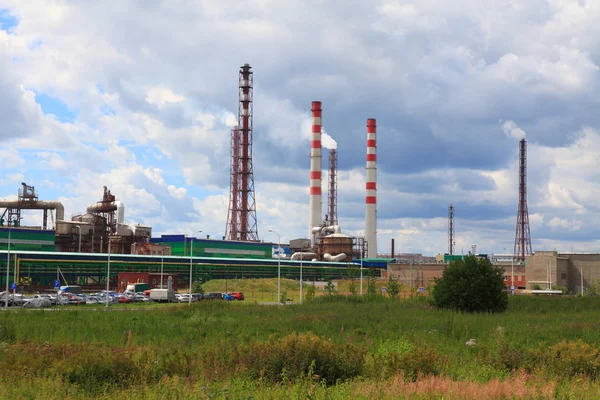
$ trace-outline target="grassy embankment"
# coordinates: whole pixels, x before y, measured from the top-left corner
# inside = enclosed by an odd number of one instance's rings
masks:
[[[277,279],[236,279],[224,280],[221,279],[217,280],[210,280],[202,285],[205,292],[232,292],[236,291],[243,292],[247,300],[262,302],[270,302],[277,301]],[[299,301],[299,280],[281,279],[281,291],[286,293],[288,299],[294,302]],[[350,280],[333,280],[337,292],[348,295],[351,293],[350,288]],[[323,287],[327,282],[318,282],[315,286],[315,296],[328,295]],[[381,288],[388,285],[387,281],[379,280],[375,282],[376,292],[381,294]],[[305,282],[303,286],[304,295],[310,287],[314,284],[310,282]],[[354,282],[356,293],[359,294],[360,282],[357,278]],[[363,281],[363,293],[367,294],[367,283],[366,278]],[[409,288],[403,287],[403,295],[408,296]],[[180,290],[181,293],[186,290]]]
[[[433,309],[422,299],[403,300],[346,298],[320,298],[301,306],[265,306],[249,303],[205,302],[186,307],[166,307],[150,311],[112,312],[78,310],[67,312],[23,311],[0,313],[0,398],[145,398],[247,398],[250,394],[257,398],[399,398],[403,396],[418,398],[600,398],[600,361],[599,298],[511,298],[508,312],[498,315],[469,315]],[[477,345],[469,348],[464,342],[476,338]]]

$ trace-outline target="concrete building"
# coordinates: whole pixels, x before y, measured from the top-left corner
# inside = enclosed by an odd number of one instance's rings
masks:
[[[447,265],[443,264],[433,263],[429,264],[389,264],[385,278],[391,275],[397,278],[403,284],[412,287],[426,287],[434,284],[434,279],[442,276],[444,269]],[[512,277],[514,272],[514,278],[515,292],[517,293],[527,288],[526,284],[527,280],[525,271],[526,267],[522,265],[500,265],[504,270],[504,280],[506,289],[509,290],[513,282]]]
[[[557,286],[566,287],[568,291],[574,294],[581,294],[583,285],[583,293],[586,293],[590,287],[600,281],[600,253],[561,253],[554,251],[537,251],[533,254],[526,257],[527,270],[526,275],[528,290],[538,286],[542,289],[552,288]]]

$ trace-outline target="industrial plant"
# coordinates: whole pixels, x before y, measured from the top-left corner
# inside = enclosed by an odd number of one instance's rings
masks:
[[[253,72],[250,64],[244,64],[238,72],[238,112],[237,125],[231,131],[230,172],[230,189],[227,222],[222,240],[215,238],[198,239],[179,234],[152,237],[152,227],[136,223],[126,223],[126,205],[105,185],[96,200],[82,212],[75,213],[67,221],[63,204],[58,201],[40,200],[34,187],[23,182],[16,201],[0,201],[4,211],[0,219],[0,246],[6,254],[8,279],[20,289],[48,289],[58,280],[65,284],[77,284],[90,287],[104,285],[108,274],[110,287],[122,286],[123,282],[116,282],[119,273],[155,274],[159,267],[177,278],[179,284],[188,281],[187,268],[195,266],[191,280],[202,280],[222,276],[274,276],[276,266],[283,269],[284,276],[298,279],[298,268],[304,267],[306,276],[316,279],[327,277],[343,277],[349,263],[361,261],[364,266],[380,267],[385,264],[377,263],[376,164],[376,119],[367,119],[365,237],[353,237],[342,233],[337,214],[337,149],[329,149],[328,212],[322,217],[322,107],[319,101],[312,102],[312,135],[310,155],[309,200],[310,209],[307,238],[291,240],[289,244],[269,243],[260,240],[255,193],[255,184],[252,155],[253,131]],[[22,210],[43,210],[43,226],[22,226]],[[113,267],[108,273],[106,266],[111,263]],[[1,284],[8,284],[3,275]]]
[[[456,254],[455,207],[451,203],[448,209],[448,252],[435,258],[394,253],[394,242],[392,238],[391,254],[379,254],[377,235],[377,124],[375,118],[366,118],[366,136],[365,235],[360,237],[344,234],[338,215],[337,186],[338,162],[338,148],[329,149],[327,177],[328,199],[325,217],[322,208],[323,154],[322,142],[324,113],[321,101],[313,101],[311,105],[311,130],[308,197],[309,211],[306,237],[290,240],[289,244],[260,241],[252,155],[253,133],[253,71],[248,63],[240,67],[238,78],[238,108],[237,125],[231,129],[229,206],[227,212],[227,221],[222,238],[199,239],[181,234],[152,236],[152,227],[126,221],[126,207],[108,187],[98,188],[98,199],[66,220],[63,203],[53,200],[41,200],[34,187],[23,182],[16,200],[0,200],[0,208],[4,209],[0,218],[0,247],[7,273],[0,278],[0,286],[12,282],[20,290],[50,289],[58,281],[65,284],[76,284],[92,288],[106,285],[116,288],[128,283],[118,281],[119,273],[141,274],[148,279],[163,270],[180,284],[220,277],[274,277],[282,268],[284,278],[299,279],[303,267],[308,279],[345,278],[350,265],[377,269],[380,277],[396,276],[408,285],[426,286],[435,276],[440,276],[446,263],[465,256]],[[504,257],[489,256],[494,262],[507,268],[506,285],[513,290],[527,290],[528,280],[536,284],[544,283],[542,263],[548,261],[546,286],[559,284],[570,288],[583,290],[585,269],[590,269],[586,275],[595,278],[600,268],[600,255],[585,257],[555,253],[541,255],[532,253],[527,201],[527,144],[524,138],[519,143],[519,184],[517,221],[513,253]],[[44,213],[41,226],[22,226],[22,210],[39,210]],[[530,259],[533,267],[527,269]]]

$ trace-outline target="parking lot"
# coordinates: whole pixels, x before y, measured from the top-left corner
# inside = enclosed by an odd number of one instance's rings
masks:
[[[149,290],[142,293],[128,292],[119,293],[112,291],[107,292],[105,291],[94,293],[72,293],[64,291],[59,291],[52,293],[47,293],[27,295],[9,292],[7,297],[6,291],[0,293],[0,307],[5,308],[7,300],[9,308],[47,308],[57,306],[69,306],[101,304],[113,305],[117,304],[166,302],[164,303],[182,303],[217,300],[228,301],[240,301],[244,300],[244,295],[240,292],[223,293],[217,292],[212,292],[204,294],[196,293],[175,293],[165,299],[157,300],[153,299]]]

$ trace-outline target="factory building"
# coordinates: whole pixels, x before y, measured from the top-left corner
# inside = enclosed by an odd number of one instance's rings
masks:
[[[600,281],[600,253],[564,253],[553,251],[538,251],[526,257],[526,276],[528,289],[538,288],[545,289],[558,286],[567,288],[570,293],[577,294],[582,294],[582,288],[584,295],[592,285],[593,286]]]
[[[225,258],[233,258],[268,259],[272,258],[273,247],[272,243],[248,242],[207,239],[199,239],[188,237],[184,235],[163,235],[159,238],[154,238],[150,239],[150,243],[165,246],[171,248],[171,254],[175,256],[190,256],[190,251],[193,251],[193,256]]]
[[[8,250],[9,234],[10,232],[10,245],[11,251],[21,250],[38,251],[55,251],[55,231],[51,230],[46,230],[15,227],[10,228],[0,228],[0,250]]]

